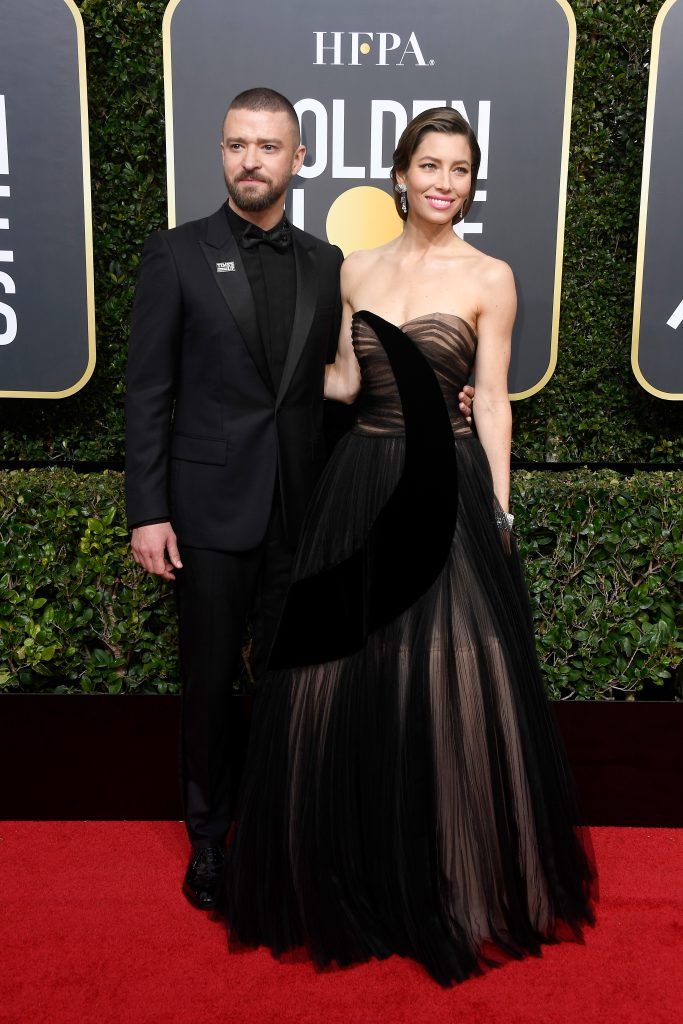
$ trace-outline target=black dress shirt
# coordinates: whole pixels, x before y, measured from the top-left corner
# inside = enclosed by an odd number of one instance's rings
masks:
[[[273,388],[276,393],[279,387],[289,344],[293,322],[296,297],[296,270],[294,252],[291,242],[286,248],[277,248],[264,243],[247,248],[242,247],[243,234],[248,228],[251,235],[264,236],[265,232],[242,217],[226,203],[225,210],[233,234],[239,245],[246,275],[252,291],[261,338],[271,375]],[[285,228],[287,223],[284,216],[273,230]]]

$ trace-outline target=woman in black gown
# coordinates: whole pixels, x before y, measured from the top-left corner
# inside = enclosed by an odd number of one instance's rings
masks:
[[[594,874],[566,766],[540,678],[525,591],[507,511],[511,420],[506,378],[516,298],[510,268],[473,248],[452,231],[473,201],[480,150],[468,123],[453,109],[436,107],[410,122],[395,152],[392,177],[404,230],[400,238],[377,250],[352,254],[342,270],[344,317],[337,360],[327,371],[326,397],[358,404],[355,425],[335,449],[312,501],[295,563],[294,577],[266,677],[258,693],[236,829],[219,898],[234,942],[269,946],[276,955],[303,945],[318,964],[345,964],[395,953],[416,958],[443,985],[510,958],[539,953],[541,944],[580,934],[582,924],[592,922],[591,891]],[[475,368],[474,428],[459,410],[458,395]]]

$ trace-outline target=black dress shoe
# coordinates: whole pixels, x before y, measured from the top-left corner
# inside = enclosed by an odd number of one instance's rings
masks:
[[[225,860],[225,853],[222,847],[216,846],[210,846],[193,851],[182,888],[183,893],[192,904],[199,909],[210,910],[216,908],[216,888]]]

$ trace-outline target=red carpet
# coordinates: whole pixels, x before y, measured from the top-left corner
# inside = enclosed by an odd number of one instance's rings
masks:
[[[585,945],[567,944],[546,948],[542,958],[515,962],[447,991],[439,988],[415,964],[398,958],[319,974],[307,963],[278,964],[266,951],[228,954],[223,928],[189,906],[178,891],[187,856],[183,827],[175,823],[0,823],[0,1021],[15,1024],[111,1024],[141,1022],[157,1024],[266,1024],[569,1024],[676,1024],[683,1019],[683,829],[594,829],[593,838],[602,880],[597,927],[587,932]]]

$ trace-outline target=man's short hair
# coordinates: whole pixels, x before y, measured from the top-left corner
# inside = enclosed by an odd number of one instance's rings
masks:
[[[246,90],[237,95],[230,104],[225,116],[233,109],[240,109],[254,111],[283,112],[287,115],[294,130],[298,145],[300,141],[300,127],[298,118],[293,105],[284,95],[272,89],[264,87],[259,87]],[[226,121],[224,116],[223,125]]]

